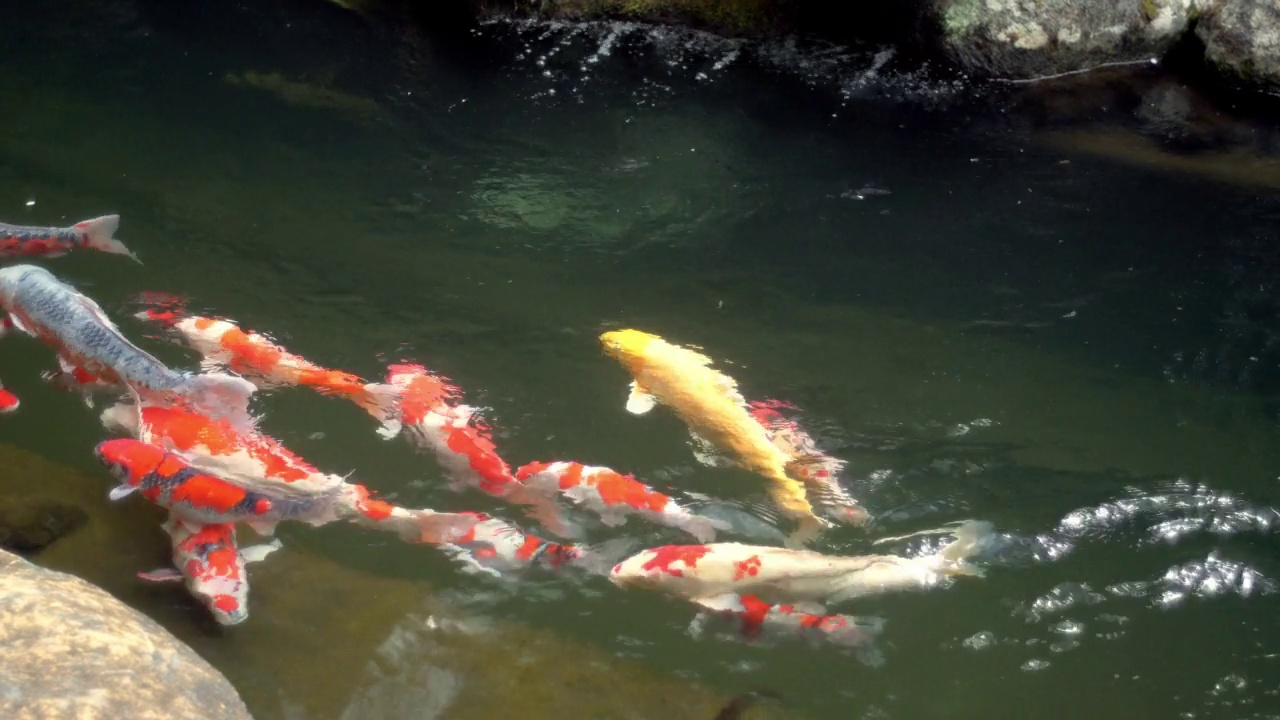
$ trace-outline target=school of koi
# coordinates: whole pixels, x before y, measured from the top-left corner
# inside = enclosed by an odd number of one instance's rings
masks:
[[[180,298],[152,292],[139,296],[146,309],[136,314],[202,356],[198,373],[171,369],[127,339],[96,303],[40,266],[14,265],[0,269],[0,334],[24,333],[53,348],[58,369],[42,375],[60,389],[79,394],[90,408],[98,394],[117,399],[100,414],[104,427],[123,436],[99,442],[94,452],[120,483],[108,495],[114,502],[136,493],[169,513],[162,527],[171,540],[172,566],[138,574],[143,580],[182,582],[221,625],[237,625],[248,618],[248,565],[280,547],[279,541],[243,548],[236,543],[237,524],[270,538],[283,520],[318,526],[343,520],[438,548],[468,572],[504,577],[536,566],[553,572],[579,571],[608,577],[618,587],[650,587],[691,603],[700,611],[694,625],[725,618],[742,637],[755,638],[765,632],[866,649],[882,628],[869,619],[827,613],[824,604],[880,592],[937,587],[955,576],[982,574],[966,560],[980,551],[990,526],[969,522],[948,530],[957,539],[935,554],[909,558],[892,555],[832,556],[801,548],[833,521],[863,526],[870,516],[839,482],[846,463],[825,453],[788,413],[796,407],[777,400],[746,402],[732,379],[711,369],[708,357],[637,330],[611,331],[599,337],[606,354],[620,361],[634,377],[626,410],[640,416],[661,403],[688,424],[699,460],[709,465],[733,464],[769,479],[769,497],[801,527],[785,548],[714,541],[718,533],[734,531],[728,523],[698,514],[670,495],[610,468],[567,461],[534,461],[513,469],[499,454],[490,431],[451,380],[409,361],[389,365],[381,383],[315,364],[228,320],[187,314]],[[249,406],[255,392],[292,386],[347,399],[373,417],[384,440],[402,437],[421,452],[432,454],[455,489],[472,488],[524,509],[526,517],[565,541],[550,541],[486,513],[407,508],[377,498],[373,491],[349,478],[322,471],[262,431]],[[0,224],[0,258],[57,255],[84,248],[136,257],[112,236],[119,219],[114,214],[61,229]],[[606,526],[617,527],[633,517],[690,534],[697,544],[652,547],[623,559],[598,546],[577,545],[562,513],[561,502],[592,513]],[[0,386],[0,414],[18,410],[20,400]]]

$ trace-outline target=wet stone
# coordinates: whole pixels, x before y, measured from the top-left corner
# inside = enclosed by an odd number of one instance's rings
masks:
[[[0,669],[0,716],[9,720],[116,719],[155,720],[250,720],[250,714],[234,688],[217,670],[153,621],[90,583],[67,574],[41,568],[11,553],[0,551]]]

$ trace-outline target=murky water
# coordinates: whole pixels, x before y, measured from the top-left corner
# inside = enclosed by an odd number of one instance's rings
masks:
[[[1003,534],[985,576],[929,593],[880,597],[838,609],[887,619],[878,668],[833,648],[690,636],[691,607],[655,595],[622,593],[603,580],[538,573],[511,587],[464,575],[431,548],[405,546],[349,527],[282,527],[285,549],[253,569],[252,619],[221,632],[178,590],[140,584],[132,574],[164,562],[165,542],[150,508],[107,503],[108,476],[91,461],[97,414],[39,382],[53,357],[33,342],[5,340],[0,375],[25,406],[0,426],[0,440],[86,472],[68,484],[95,520],[89,529],[47,552],[41,562],[80,573],[161,620],[232,677],[259,718],[583,717],[711,717],[714,699],[754,688],[778,694],[772,713],[800,717],[1275,717],[1280,710],[1275,536],[1280,474],[1280,199],[1274,190],[1074,153],[1013,122],[996,127],[966,82],[902,61],[891,48],[840,49],[800,42],[756,46],[628,25],[487,24],[464,36],[419,37],[369,26],[319,3],[52,3],[4,11],[10,44],[0,76],[0,219],[49,225],[119,211],[122,237],[147,264],[80,254],[45,263],[120,316],[143,289],[186,294],[194,307],[272,334],[300,354],[370,376],[406,356],[451,375],[486,412],[510,461],[565,458],[632,471],[656,485],[730,501],[747,540],[771,541],[750,476],[698,466],[683,427],[670,416],[632,417],[622,411],[628,378],[595,344],[602,329],[631,325],[707,349],[750,396],[795,401],[826,447],[849,462],[848,488],[879,516],[874,529],[832,531],[819,546],[832,553],[870,552],[870,541],[970,517],[992,521]],[[406,504],[517,515],[476,492],[451,493],[431,459],[378,439],[359,410],[304,393],[277,392],[262,400],[266,429],[327,470],[346,472]],[[125,330],[175,365],[193,360],[124,319]],[[633,520],[623,529],[648,545],[681,539]],[[37,490],[47,472],[25,459],[9,482]]]

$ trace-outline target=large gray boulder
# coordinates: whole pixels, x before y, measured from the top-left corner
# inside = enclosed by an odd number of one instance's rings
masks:
[[[1214,0],[930,0],[934,18],[942,30],[946,51],[963,67],[986,74],[1014,78],[1033,78],[1128,60],[1138,60],[1161,56],[1188,31],[1191,21]]]
[[[1196,28],[1197,36],[1205,43],[1207,60],[1224,71],[1273,90],[1280,90],[1280,0],[1219,0],[1202,17]]]
[[[87,582],[67,574],[41,568],[0,549],[0,718],[7,720],[188,720],[252,720],[236,690],[217,670],[155,622]]]

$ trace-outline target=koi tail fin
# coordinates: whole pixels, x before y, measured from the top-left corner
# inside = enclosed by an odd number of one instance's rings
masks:
[[[995,537],[994,527],[989,521],[966,520],[957,524],[951,532],[956,538],[939,551],[937,557],[947,565],[943,568],[946,574],[957,575],[980,576],[984,574],[983,569],[971,564],[969,560],[984,551]]]
[[[640,549],[641,541],[633,538],[622,537],[606,540],[596,544],[574,546],[578,556],[572,561],[573,565],[589,573],[607,577],[614,566]]]
[[[215,416],[225,418],[239,429],[246,430],[252,428],[255,423],[249,412],[249,402],[257,387],[243,378],[219,372],[192,375],[184,392],[185,396],[202,410]]]
[[[120,241],[114,237],[114,233],[118,230],[120,217],[113,214],[87,220],[77,223],[73,228],[85,234],[85,246],[105,253],[125,255],[142,265],[140,259]]]
[[[136,437],[139,433],[139,410],[136,405],[125,402],[120,402],[104,410],[100,415],[100,421],[106,430]]]
[[[689,533],[701,544],[713,543],[718,532],[727,532],[732,530],[732,526],[726,521],[691,514],[678,524],[679,528]]]
[[[475,516],[470,514],[437,512],[427,509],[413,509],[394,507],[388,516],[376,518],[366,514],[354,515],[356,522],[367,527],[394,532],[406,543],[439,545],[457,542],[468,534],[480,520]]]
[[[527,517],[539,524],[552,534],[563,539],[574,539],[579,536],[575,529],[568,522],[560,508],[552,499],[521,483],[514,483],[506,496],[510,502],[524,506]]]
[[[402,390],[398,386],[384,383],[367,383],[360,386],[352,397],[353,402],[364,410],[386,427],[390,424],[397,422],[399,403]]]

